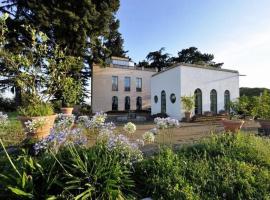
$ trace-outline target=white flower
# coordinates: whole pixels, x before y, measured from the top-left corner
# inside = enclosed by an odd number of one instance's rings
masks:
[[[144,141],[148,143],[150,143],[154,142],[155,138],[154,134],[152,132],[148,131],[144,133],[143,136],[142,135]]]
[[[156,127],[159,129],[164,129],[178,127],[180,126],[179,121],[175,119],[169,117],[165,118],[162,118],[158,117],[154,119],[155,124],[156,122]]]
[[[38,119],[29,120],[24,123],[26,128],[26,131],[30,133],[34,133],[37,129],[43,126],[44,126],[45,122],[45,119],[43,118],[36,118]]]
[[[54,126],[55,129],[64,130],[62,129],[67,129],[72,128],[70,127],[74,124],[75,118],[75,116],[73,115],[58,114],[55,125]]]
[[[129,123],[125,124],[124,128],[123,126],[124,131],[128,134],[132,134],[135,133],[136,129],[136,125],[131,122],[127,122]]]
[[[0,112],[0,126],[5,126],[8,122],[8,116],[2,112]]]

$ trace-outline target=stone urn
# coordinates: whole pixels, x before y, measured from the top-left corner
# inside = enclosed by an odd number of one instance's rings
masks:
[[[190,122],[191,120],[191,112],[185,112],[185,118],[187,122]]]
[[[240,130],[242,127],[245,121],[243,120],[234,120],[222,119],[221,122],[225,130],[225,131],[229,131],[234,133]]]
[[[29,117],[23,116],[18,116],[18,119],[21,123],[24,129],[27,134],[27,138],[28,137],[39,139],[42,139],[46,137],[50,134],[50,130],[53,128],[55,120],[57,116],[58,115],[50,115],[48,116]],[[32,122],[35,121],[39,124],[34,130],[28,130],[28,129],[25,123],[28,122]]]
[[[63,107],[62,109],[61,107],[61,112],[64,114],[68,115],[72,115],[73,109],[73,107]]]
[[[270,120],[266,119],[268,120],[264,119],[260,119],[256,120],[258,121],[262,129],[270,129]]]

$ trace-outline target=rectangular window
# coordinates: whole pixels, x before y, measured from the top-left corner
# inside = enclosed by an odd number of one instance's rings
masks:
[[[112,76],[112,91],[118,91],[118,77],[116,76]]]
[[[142,78],[136,78],[136,90],[137,92],[141,92],[142,90]]]
[[[125,91],[130,91],[131,82],[131,78],[129,77],[125,77],[124,83],[125,87],[124,85],[125,89]]]

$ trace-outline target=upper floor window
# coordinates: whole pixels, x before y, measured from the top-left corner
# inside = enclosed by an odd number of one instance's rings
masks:
[[[125,89],[123,90],[127,91],[130,91],[131,82],[131,78],[129,77],[125,77],[124,81],[125,87],[124,85]]]
[[[118,77],[116,76],[112,76],[112,91],[118,91]]]
[[[137,92],[141,92],[142,90],[142,78],[136,78],[136,90]]]

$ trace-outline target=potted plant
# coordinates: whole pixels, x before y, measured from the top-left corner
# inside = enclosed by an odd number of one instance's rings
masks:
[[[191,121],[191,117],[192,111],[193,110],[195,105],[194,96],[182,96],[181,99],[183,106],[183,107],[185,111],[185,118],[187,122]]]
[[[62,92],[62,106],[61,111],[62,113],[67,115],[71,115],[73,111],[73,106],[81,100],[82,94],[82,86],[81,82],[77,81],[74,80],[74,78],[68,77],[63,81]]]
[[[18,118],[21,122],[28,136],[39,138],[45,137],[49,134],[50,130],[53,126],[56,116],[53,111],[50,101],[60,87],[63,79],[66,75],[69,69],[66,63],[68,56],[65,56],[63,52],[56,46],[49,46],[47,37],[44,33],[36,31],[29,26],[24,26],[25,32],[28,36],[27,38],[22,34],[18,37],[23,38],[29,42],[23,44],[20,51],[8,51],[5,47],[8,42],[5,37],[5,36],[9,31],[5,24],[6,16],[1,18],[0,19],[0,27],[2,31],[0,35],[0,52],[1,62],[3,66],[3,70],[0,71],[0,76],[5,78],[11,82],[20,92],[22,102],[20,107],[18,108],[19,114]]]
[[[255,105],[252,111],[253,115],[256,116],[257,120],[259,123],[262,129],[267,129],[269,132],[270,128],[270,95],[268,91],[266,89],[262,94],[261,96],[257,97],[256,97],[255,101]]]
[[[239,131],[242,127],[245,122],[244,120],[240,119],[239,115],[232,115],[231,114],[230,119],[223,118],[221,121],[221,122],[223,126],[225,131],[233,132],[234,133]]]

